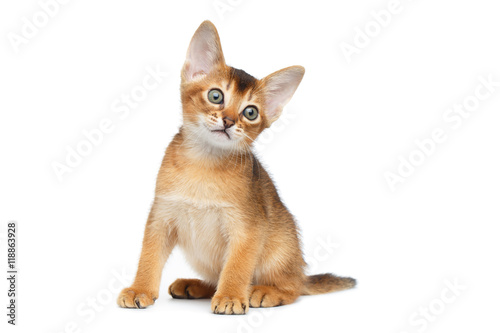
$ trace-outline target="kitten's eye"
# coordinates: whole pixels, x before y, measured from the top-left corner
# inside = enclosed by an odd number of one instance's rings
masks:
[[[256,107],[252,106],[248,106],[243,110],[243,114],[247,119],[251,120],[255,120],[258,116],[258,111]]]
[[[223,101],[223,93],[218,89],[213,89],[208,92],[208,97],[209,101],[215,104],[221,104]]]

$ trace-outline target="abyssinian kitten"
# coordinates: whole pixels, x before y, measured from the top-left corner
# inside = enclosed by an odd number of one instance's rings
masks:
[[[271,179],[251,150],[252,143],[260,133],[278,119],[284,106],[291,98],[304,76],[304,68],[300,66],[287,67],[259,80],[241,70],[226,65],[217,31],[212,22],[204,21],[192,37],[181,74],[181,95],[184,123],[167,148],[157,179],[155,198],[146,225],[138,270],[132,286],[123,290],[117,301],[119,306],[129,308],[144,308],[153,304],[158,297],[162,270],[171,251],[177,245],[181,247],[187,259],[203,279],[178,279],[168,288],[171,297],[188,299],[211,298],[211,310],[218,314],[246,314],[250,307],[269,307],[290,304],[299,296],[326,293],[355,287],[355,280],[328,274],[306,276],[297,227],[293,217],[281,201]]]

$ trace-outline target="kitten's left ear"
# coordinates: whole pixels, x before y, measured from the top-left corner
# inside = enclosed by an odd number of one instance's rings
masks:
[[[225,63],[218,32],[214,24],[207,20],[201,24],[193,36],[188,49],[185,62],[181,74],[183,79],[189,81],[195,80],[198,76],[208,74],[216,65]]]
[[[292,66],[280,70],[269,75],[263,79],[265,88],[264,87],[265,97],[265,109],[264,111],[268,119],[270,124],[278,119],[281,114],[283,107],[289,102],[301,81],[305,72],[304,66]]]

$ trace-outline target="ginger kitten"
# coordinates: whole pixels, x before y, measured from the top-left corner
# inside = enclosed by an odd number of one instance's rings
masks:
[[[293,95],[304,75],[304,68],[300,66],[287,67],[259,80],[241,70],[226,66],[217,30],[211,22],[205,20],[192,37],[181,75],[181,95],[183,110],[183,125],[168,147],[157,178],[156,193],[146,226],[137,274],[132,286],[123,290],[118,299],[118,306],[129,308],[144,308],[154,303],[158,296],[162,270],[169,255],[176,245],[181,247],[190,263],[203,279],[178,279],[168,289],[173,298],[211,298],[212,312],[220,314],[246,314],[250,307],[270,307],[292,303],[298,296],[325,293],[355,287],[355,280],[328,274],[306,276],[297,227],[293,217],[281,201],[271,179],[251,150],[252,143],[260,133],[278,119],[284,107]]]

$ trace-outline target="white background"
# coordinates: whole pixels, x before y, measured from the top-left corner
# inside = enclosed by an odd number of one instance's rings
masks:
[[[341,50],[341,42],[352,44],[357,32],[375,19],[369,13],[387,8],[390,1],[308,1],[220,0],[232,7],[221,15],[215,10],[213,1],[122,1],[75,0],[61,6],[53,18],[16,51],[7,37],[21,33],[24,22],[42,9],[37,1],[3,1],[0,7],[0,114],[0,206],[2,261],[6,261],[5,234],[7,221],[18,220],[19,268],[18,327],[6,325],[6,280],[1,278],[1,327],[11,332],[142,332],[146,330],[180,332],[279,332],[283,331],[370,332],[498,332],[499,301],[498,237],[500,185],[499,132],[500,86],[455,130],[442,118],[447,109],[473,95],[482,75],[500,82],[499,5],[489,0],[459,1],[401,0],[399,13],[348,62]],[[166,264],[158,302],[146,310],[122,310],[115,305],[117,290],[132,281],[140,251],[144,224],[153,198],[156,174],[166,147],[180,125],[179,73],[190,38],[200,23],[208,18],[218,27],[227,63],[260,78],[289,65],[304,65],[307,74],[285,112],[287,121],[272,129],[259,148],[261,158],[276,181],[283,199],[299,221],[310,273],[333,272],[358,279],[358,288],[336,294],[302,297],[294,304],[269,310],[251,309],[248,316],[217,316],[210,313],[210,301],[172,300],[166,290],[176,277],[196,277],[177,249]],[[67,146],[74,147],[85,138],[81,131],[95,129],[104,117],[112,120],[115,128],[60,182],[52,168],[53,161],[64,163]],[[448,137],[392,192],[383,174],[397,171],[400,155],[407,159],[417,148],[415,141],[430,138],[434,128],[442,128]],[[167,78],[123,120],[111,109],[114,101],[141,84],[148,66],[170,72]],[[466,287],[456,295],[447,289],[447,281]],[[430,307],[431,319],[424,319],[417,311]],[[114,278],[125,271],[124,283]]]

